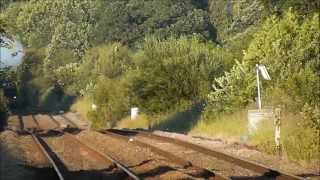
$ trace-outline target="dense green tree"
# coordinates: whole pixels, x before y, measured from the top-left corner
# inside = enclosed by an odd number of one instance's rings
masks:
[[[261,22],[266,15],[265,12],[265,8],[263,4],[258,0],[241,0],[237,1],[227,0],[209,0],[209,13],[211,22],[217,27],[218,31],[219,41],[224,42],[230,38],[232,38],[239,33],[245,32],[246,30],[251,28],[255,26]]]
[[[268,8],[269,12],[275,12],[279,14],[283,14],[281,13],[291,8],[292,8],[299,14],[305,15],[309,15],[315,12],[318,12],[320,7],[320,2],[317,0],[258,0],[260,1]]]
[[[50,57],[61,49],[70,49],[74,52],[75,56],[82,56],[84,52],[89,46],[89,41],[94,23],[94,17],[96,6],[96,1],[63,0],[46,0],[42,1],[32,0],[24,3],[14,3],[7,8],[3,14],[5,22],[9,25],[9,29],[14,34],[19,36],[24,44],[29,47],[48,47],[48,57]]]
[[[254,40],[250,45],[248,50],[245,56],[245,60],[250,62],[251,64],[260,63],[267,65],[269,68],[270,74],[274,77],[273,84],[278,85],[287,90],[288,93],[294,98],[296,102],[304,103],[319,104],[320,99],[320,80],[319,76],[320,72],[320,54],[319,49],[320,45],[319,20],[319,14],[317,13],[313,16],[304,20],[301,24],[296,14],[291,11],[284,13],[284,17],[280,19],[274,16],[268,19],[261,28],[254,36]]]
[[[264,84],[264,88],[267,88],[270,96],[275,94],[274,91],[284,93],[290,100],[286,102],[279,102],[289,106],[292,111],[301,110],[304,105],[308,104],[315,108],[319,106],[320,98],[320,70],[319,41],[320,37],[319,24],[319,14],[315,12],[314,16],[307,18],[302,22],[299,21],[297,14],[289,10],[284,15],[282,18],[274,16],[268,18],[261,28],[254,34],[254,37],[249,47],[245,52],[244,59],[242,65],[237,65],[228,73],[223,77],[216,80],[217,89],[211,93],[209,98],[213,106],[221,110],[233,110],[242,106],[246,106],[257,94],[253,91],[255,78],[254,68],[256,64],[264,64],[268,68],[272,81]],[[241,70],[245,76],[241,76]]]
[[[146,0],[132,0],[116,1],[102,1],[100,7],[99,14],[97,33],[95,33],[101,35],[96,37],[98,41],[106,42],[111,41],[117,41],[131,45],[135,43],[143,40],[146,35],[154,35],[160,38],[165,38],[171,36],[190,35],[196,33],[201,35],[206,39],[215,40],[215,29],[210,23],[208,15],[206,11],[199,8],[195,2],[190,0],[185,1],[155,0],[148,1]]]

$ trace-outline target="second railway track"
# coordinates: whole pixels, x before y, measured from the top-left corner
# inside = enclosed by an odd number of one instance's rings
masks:
[[[217,172],[232,179],[277,179],[290,180],[303,179],[299,177],[273,169],[267,167],[256,163],[239,158],[217,151],[184,141],[177,139],[158,135],[147,132],[142,131],[128,130],[124,130],[111,129],[103,132],[115,133],[115,134],[128,137],[132,139],[132,141],[142,142],[159,148],[165,151],[173,153],[179,157],[190,161],[201,167],[209,167],[216,172]]]

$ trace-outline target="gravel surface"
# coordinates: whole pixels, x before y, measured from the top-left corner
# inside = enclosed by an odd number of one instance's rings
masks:
[[[91,152],[81,146],[76,142],[65,137],[66,136],[61,136],[59,137],[55,137],[43,138],[46,142],[55,153],[56,153],[60,160],[62,160],[65,165],[67,166],[68,170],[72,171],[89,170],[101,170],[110,168],[112,165],[112,163],[96,156]]]
[[[315,163],[310,166],[303,166],[295,162],[289,160],[285,158],[281,158],[261,152],[250,146],[246,145],[242,143],[234,142],[235,141],[230,142],[223,140],[219,138],[209,137],[198,135],[185,135],[183,134],[160,131],[155,131],[154,134],[175,138],[196,144],[225,153],[261,164],[271,168],[278,169],[284,172],[297,175],[308,174],[320,174],[320,163]],[[320,177],[315,177],[315,179],[320,179]]]
[[[15,133],[11,131],[0,132],[0,180],[30,180],[28,179],[36,180],[41,180],[45,179],[48,180],[56,180],[56,177],[54,175],[54,171],[50,168],[43,168],[48,166],[47,162],[44,161],[41,157],[31,146],[28,142],[27,137],[20,137]],[[41,169],[38,168],[41,167]]]
[[[158,140],[156,140],[149,138],[138,136],[136,136],[132,138],[155,146],[172,153],[182,158],[187,160],[200,167],[206,168],[211,170],[214,172],[227,177],[247,177],[251,176],[253,177],[259,175],[259,174],[227,162],[212,157],[207,155],[202,154],[197,152],[172,143],[169,143]]]
[[[69,122],[64,119],[66,118],[64,118],[60,115],[53,115],[52,118],[54,118],[59,124],[59,128],[64,129],[70,127],[72,127],[72,124]]]
[[[81,129],[89,129],[90,127],[90,123],[82,118],[79,114],[70,112],[68,112],[63,115],[74,123]]]
[[[21,150],[22,148],[24,157],[23,158],[28,165],[35,167],[41,168],[50,166],[49,162],[47,158],[42,152],[38,145],[34,142],[33,138],[29,135],[27,136],[20,136],[19,139],[19,145]]]
[[[39,125],[39,128],[42,130],[46,130],[55,129],[59,127],[59,125],[54,122],[55,121],[51,119],[50,116],[46,115],[39,114],[34,116]]]
[[[191,177],[179,171],[174,170],[177,168],[181,168],[178,165],[170,163],[163,157],[157,155],[152,152],[148,149],[139,147],[130,143],[130,141],[122,141],[118,139],[99,133],[91,131],[84,131],[78,134],[78,138],[82,141],[98,150],[107,154],[111,154],[113,157],[126,165],[133,171],[139,175],[139,177],[142,177],[146,179],[190,179]]]
[[[3,144],[5,144],[15,157],[23,162],[24,165],[31,166],[41,168],[45,167],[49,167],[49,163],[46,157],[41,152],[37,145],[33,140],[31,136],[19,136],[15,133],[10,131],[7,131],[1,134],[2,138]]]
[[[195,165],[209,169],[221,175],[228,176],[253,176],[258,174],[211,157],[180,146],[140,137],[134,137],[129,141],[125,141],[96,132],[88,130],[85,130],[77,135],[77,138],[86,144],[99,151],[112,156],[146,179],[190,179],[191,177],[178,165],[170,162],[166,158],[154,153],[149,148],[142,148],[132,143],[132,141],[139,140],[160,148],[191,162]],[[1,175],[6,174],[0,179],[10,179],[10,172],[16,169],[22,174],[17,173],[18,179],[36,179],[40,177],[43,179],[49,179],[48,174],[52,173],[48,161],[41,152],[35,149],[36,145],[33,141],[31,136],[19,136],[15,133],[11,131],[0,132],[0,149]],[[296,175],[320,174],[320,163],[309,166],[304,166],[292,161],[263,153],[251,146],[234,141],[228,141],[218,138],[202,136],[197,134],[189,135],[159,131],[153,133],[178,139],[200,145],[205,147],[248,160],[276,169]],[[97,172],[99,176],[101,171],[111,166],[110,162],[103,162],[91,157],[88,152],[80,147],[75,143],[62,137],[47,137],[45,140],[55,152],[64,162],[71,171],[76,172],[79,177],[85,177],[85,173],[89,170],[91,174]],[[32,115],[22,117],[26,130],[35,128],[39,125],[44,130],[54,129],[58,127],[50,117],[46,115],[36,115],[38,124],[34,121]],[[90,125],[73,113],[67,113],[64,115],[83,129],[87,129]],[[8,129],[15,130],[20,130],[19,116],[10,116],[8,122]],[[61,115],[56,115],[52,116],[59,124],[61,129],[68,127],[69,122],[64,119]],[[32,178],[20,178],[25,176],[35,176]],[[320,179],[320,175],[312,179]],[[116,170],[111,168],[110,173]],[[47,174],[47,176],[42,176],[42,174]]]
[[[38,128],[38,126],[36,122],[34,121],[33,116],[29,115],[28,116],[24,116],[22,117],[23,121],[24,128],[25,130],[30,129],[34,129]]]

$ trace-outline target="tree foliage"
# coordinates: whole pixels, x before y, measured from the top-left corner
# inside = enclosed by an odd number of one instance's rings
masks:
[[[217,27],[218,31],[219,40],[223,42],[236,35],[239,33],[245,32],[246,30],[256,26],[261,22],[266,15],[265,10],[265,6],[258,0],[241,0],[237,1],[227,0],[209,0],[209,13],[211,21]]]
[[[254,41],[250,45],[244,58],[247,61],[252,65],[256,63],[265,64],[268,68],[272,77],[274,77],[273,84],[278,86],[278,85],[287,90],[287,91],[296,101],[308,103],[315,105],[319,105],[320,91],[320,61],[319,63],[320,56],[319,49],[320,45],[319,20],[319,15],[318,13],[311,17],[300,23],[296,14],[288,10],[282,19],[274,17],[269,18],[255,35]]]
[[[143,45],[141,51],[134,56],[134,61],[136,64],[136,69],[130,73],[130,76],[132,96],[131,102],[142,107],[149,112],[163,111],[177,104],[185,102],[201,101],[205,97],[209,90],[211,81],[222,74],[224,66],[223,61],[223,57],[218,54],[219,49],[211,45],[201,42],[196,36],[190,39],[186,37],[183,37],[179,39],[172,38],[164,41],[160,41],[154,38],[147,39]]]
[[[210,24],[209,17],[206,11],[199,8],[195,2],[191,0],[184,1],[156,0],[129,0],[119,1],[111,0],[109,1],[101,1],[99,13],[99,17],[97,25],[97,38],[99,42],[104,42],[117,41],[122,43],[131,45],[142,41],[146,35],[153,35],[159,38],[164,38],[172,36],[191,35],[195,33],[201,35],[206,39],[215,40],[215,28]]]
[[[107,126],[104,120],[108,119],[112,123],[126,115],[130,106],[139,106],[143,111],[151,114],[168,111],[172,108],[205,100],[209,102],[209,108],[218,111],[231,111],[246,106],[255,99],[255,63],[261,63],[267,66],[273,80],[263,84],[267,98],[274,95],[279,90],[291,99],[283,103],[290,104],[298,111],[305,109],[308,119],[315,119],[320,100],[319,84],[319,13],[310,14],[314,11],[300,9],[297,13],[286,10],[300,2],[294,0],[288,1],[240,0],[242,1],[208,0],[197,1],[193,0],[178,1],[160,0],[38,0],[23,1],[6,0],[0,19],[0,35],[13,34],[15,39],[21,40],[28,49],[24,61],[19,68],[17,84],[20,102],[26,106],[41,106],[61,108],[49,102],[61,103],[68,100],[69,96],[84,96],[98,105],[98,109],[89,113],[91,118],[95,119],[95,126]],[[312,0],[304,0],[303,2],[315,2]],[[275,7],[280,7],[280,11]]]
[[[305,106],[309,108],[307,112],[311,112],[307,119],[312,122],[313,126],[318,128],[318,120],[312,120],[318,115],[312,115],[313,112],[317,112],[320,100],[320,73],[319,48],[320,44],[319,21],[319,14],[317,13],[301,22],[296,14],[289,9],[282,18],[274,16],[268,18],[262,26],[254,35],[253,39],[245,53],[243,63],[237,65],[228,73],[223,77],[216,79],[215,90],[210,93],[209,98],[209,102],[211,102],[211,107],[221,111],[234,110],[245,106],[249,104],[251,98],[253,101],[256,94],[254,85],[255,83],[255,71],[254,73],[255,64],[265,64],[273,81],[264,84],[264,88],[267,89],[265,96],[270,96],[280,92],[284,95],[288,96],[290,100],[279,102],[294,111],[305,111]]]

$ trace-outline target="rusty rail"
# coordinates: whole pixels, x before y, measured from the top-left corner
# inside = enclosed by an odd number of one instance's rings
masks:
[[[129,141],[134,144],[141,147],[146,148],[159,155],[164,157],[171,162],[179,165],[183,167],[181,168],[187,169],[189,168],[194,170],[201,171],[199,174],[190,174],[188,175],[195,176],[196,176],[207,179],[213,179],[222,180],[229,179],[207,169],[201,168],[194,165],[191,162],[181,158],[169,152],[163,150],[151,145],[138,140],[133,140],[116,132],[112,131],[106,131],[102,130],[104,131],[99,131],[99,132],[117,139],[122,140],[127,142]]]
[[[231,155],[227,154],[211,149],[188,142],[181,140],[169,137],[162,136],[147,132],[134,130],[125,130],[111,129],[107,131],[114,133],[127,136],[139,136],[158,140],[166,142],[171,143],[199,152],[225,161],[253,171],[261,174],[265,177],[280,180],[292,180],[303,179],[303,178],[293,175],[288,174],[274,169],[269,168],[263,165],[250,161],[235,157]]]
[[[67,170],[64,166],[63,164],[58,158],[55,154],[51,153],[49,146],[47,145],[43,139],[36,134],[34,134],[32,133],[31,135],[34,140],[38,146],[41,150],[44,155],[46,156],[50,163],[53,167],[59,179],[60,180],[65,180],[67,176]]]
[[[129,176],[133,179],[136,180],[140,180],[140,178],[134,173],[124,165],[120,162],[117,160],[116,160],[111,156],[107,154],[103,153],[101,153],[88,146],[80,141],[72,135],[68,133],[65,133],[65,136],[70,139],[71,139],[76,142],[83,147],[91,152],[97,156],[101,157],[101,158],[111,162],[115,164],[117,167],[123,171]]]
[[[69,175],[70,173],[67,168],[64,164],[58,157],[50,148],[48,144],[37,134],[31,133],[30,131],[30,134],[43,153],[47,158],[54,169],[59,179],[59,180],[63,180],[70,179]],[[63,133],[63,136],[76,143],[83,148],[89,151],[92,156],[95,156],[100,158],[113,164],[122,171],[130,177],[130,179],[139,180],[141,179],[136,175],[124,165],[120,162],[116,160],[111,156],[107,154],[103,154],[93,149],[80,141],[71,134],[67,133]]]
[[[72,128],[80,129],[79,126],[70,119],[64,115],[59,115],[70,124],[74,127]]]

